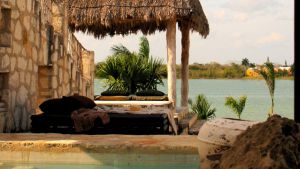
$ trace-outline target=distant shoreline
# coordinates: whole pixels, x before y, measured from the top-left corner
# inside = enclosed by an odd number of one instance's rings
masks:
[[[259,77],[245,77],[241,78],[189,78],[189,80],[197,79],[201,80],[199,79],[210,80],[264,80],[263,78]],[[277,77],[274,79],[279,80],[294,80],[294,77]],[[181,78],[176,78],[179,79]]]
[[[206,80],[264,80],[263,78],[259,77],[244,77],[242,78],[189,78],[189,80],[203,80],[201,79]],[[276,77],[276,80],[294,80],[294,79],[293,75],[292,77]],[[100,79],[102,78],[97,78],[97,77],[94,79]],[[162,79],[166,79],[168,78],[164,78]],[[177,78],[177,80],[179,79],[181,78]]]

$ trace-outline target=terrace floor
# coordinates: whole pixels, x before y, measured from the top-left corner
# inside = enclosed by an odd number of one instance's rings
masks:
[[[113,152],[114,151],[120,152],[121,151],[126,151],[130,148],[136,150],[147,152],[147,151],[154,152],[170,152],[174,153],[174,151],[192,153],[197,151],[197,147],[198,141],[196,136],[186,135],[142,135],[92,135],[50,134],[39,134],[24,133],[20,134],[0,134],[0,151],[7,150],[33,150],[42,151],[42,148],[46,148],[48,150],[55,151],[60,148],[64,146],[64,151],[78,151],[78,147],[94,147],[93,151],[99,151],[101,150]],[[38,146],[40,149],[33,149]],[[50,150],[49,145],[52,145]]]

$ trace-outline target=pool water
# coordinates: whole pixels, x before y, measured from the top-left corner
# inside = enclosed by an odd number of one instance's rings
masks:
[[[117,166],[107,165],[87,164],[35,164],[27,163],[29,164],[15,163],[0,163],[0,169],[198,169],[199,167],[197,163],[192,164],[178,165],[179,164],[174,165],[166,164],[149,165],[145,166],[137,165],[131,165]]]
[[[6,155],[8,158],[3,157],[2,159],[0,156],[0,169],[100,169],[167,169],[199,169],[199,157],[198,153],[193,154],[169,153],[165,154],[165,153],[150,154],[138,153],[137,152],[133,153],[90,153],[59,153],[37,152],[21,152],[17,153],[17,152],[12,153],[8,151]]]

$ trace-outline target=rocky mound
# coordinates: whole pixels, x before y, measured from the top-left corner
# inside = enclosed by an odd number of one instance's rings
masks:
[[[260,123],[248,129],[240,135],[237,138],[235,142],[232,147],[223,154],[220,160],[220,164],[216,164],[211,168],[232,169],[237,169],[250,168],[254,169],[273,168],[284,169],[282,168],[299,169],[300,167],[300,125],[289,119],[280,117],[279,115],[275,115],[271,117],[265,122]]]

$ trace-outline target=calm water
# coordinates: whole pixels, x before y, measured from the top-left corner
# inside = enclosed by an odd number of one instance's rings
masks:
[[[224,106],[225,101],[225,97],[229,96],[238,97],[243,95],[247,95],[247,100],[245,108],[242,114],[241,118],[249,120],[255,120],[262,121],[267,118],[267,113],[270,109],[271,101],[268,88],[267,87],[264,80],[216,80],[198,79],[189,80],[189,97],[194,100],[197,95],[201,93],[205,95],[212,106],[216,108],[216,117],[235,117],[235,114],[228,108]],[[280,115],[289,118],[294,118],[294,80],[276,80],[275,93],[275,112]],[[95,78],[95,95],[99,95],[105,89],[101,80]],[[177,105],[180,105],[181,95],[181,81],[177,79]],[[165,85],[157,87],[163,92],[167,93],[167,82],[168,81],[164,80]]]
[[[37,164],[28,164],[8,163],[2,163],[4,164],[0,164],[0,169],[184,169],[196,169],[200,166],[195,164],[185,165],[173,165],[175,166],[168,165],[164,165],[158,164],[153,166],[145,165],[141,166],[137,165],[123,166],[117,165],[119,166],[107,165],[85,164]]]

